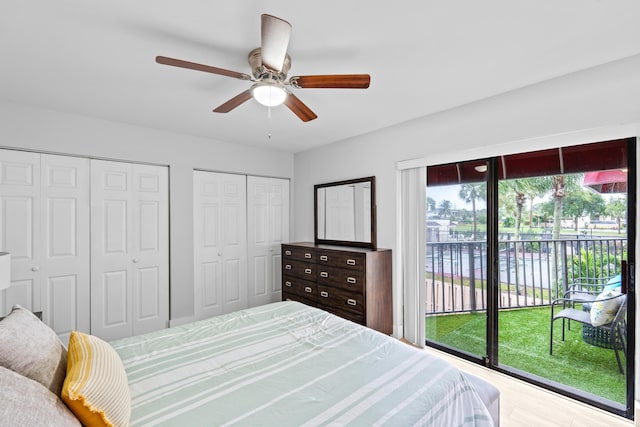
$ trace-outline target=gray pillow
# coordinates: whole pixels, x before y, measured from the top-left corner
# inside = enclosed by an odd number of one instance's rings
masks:
[[[0,424],[9,426],[50,426],[63,427],[68,426],[81,427],[80,423],[58,396],[57,396],[37,382],[23,376],[6,368],[0,367]]]
[[[42,322],[32,313],[19,305],[15,305],[10,314],[0,322],[0,366],[7,368],[17,373],[40,383],[59,397],[66,374],[67,351],[55,332]]]

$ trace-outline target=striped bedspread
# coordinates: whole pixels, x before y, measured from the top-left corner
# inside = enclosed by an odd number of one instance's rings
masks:
[[[125,364],[132,397],[132,426],[161,425],[186,427],[197,426],[312,426],[331,425],[378,426],[491,426],[492,420],[476,392],[458,370],[446,362],[384,335],[319,310],[294,302],[278,302],[144,335],[111,342]]]

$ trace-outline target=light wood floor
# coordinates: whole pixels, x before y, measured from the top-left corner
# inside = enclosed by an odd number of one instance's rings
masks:
[[[624,418],[616,416],[565,397],[510,377],[501,373],[490,370],[434,349],[429,348],[424,351],[431,352],[449,361],[460,369],[487,380],[500,389],[501,393],[500,399],[501,427],[628,427],[635,426],[633,422]]]

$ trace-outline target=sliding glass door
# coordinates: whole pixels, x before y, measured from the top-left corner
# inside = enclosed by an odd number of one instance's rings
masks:
[[[634,365],[634,323],[626,321],[635,315],[635,284],[628,272],[635,265],[635,138],[500,156],[495,158],[429,167],[427,171],[426,302],[426,343],[588,403],[628,417],[632,416]]]
[[[426,251],[426,335],[431,344],[455,350],[473,359],[484,359],[486,352],[487,298],[488,294],[487,267],[487,193],[486,177],[487,164],[483,161],[472,161],[431,170],[427,180]]]

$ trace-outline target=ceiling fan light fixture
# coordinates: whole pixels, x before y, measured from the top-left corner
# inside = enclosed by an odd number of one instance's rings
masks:
[[[268,82],[261,82],[254,85],[251,89],[251,94],[256,101],[262,105],[269,107],[273,107],[283,104],[287,96],[285,89],[276,83]]]

